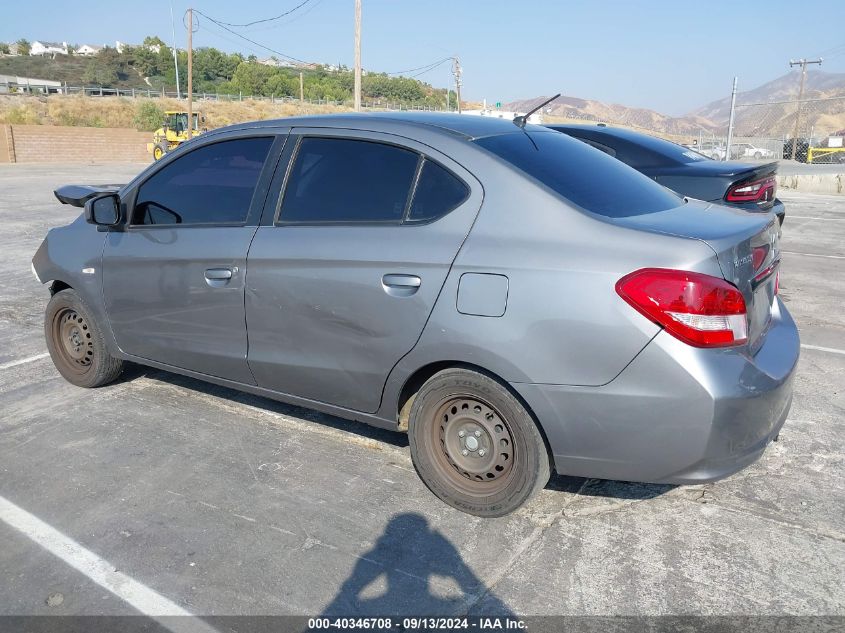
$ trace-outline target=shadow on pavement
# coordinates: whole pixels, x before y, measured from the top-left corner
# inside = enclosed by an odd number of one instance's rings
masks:
[[[287,404],[267,398],[231,389],[182,375],[129,363],[117,383],[128,382],[141,376],[154,380],[273,412],[306,420],[402,448],[408,446],[407,434],[388,430],[318,412],[314,410]],[[545,488],[553,491],[573,493],[585,496],[643,500],[657,497],[676,487],[672,485],[652,484],[606,480],[587,480],[583,478],[554,474]]]
[[[324,610],[323,616],[463,616],[483,598],[486,610],[503,617],[513,615],[508,607],[492,593],[467,565],[454,545],[438,531],[430,526],[426,518],[416,513],[406,513],[393,516],[371,550],[361,556],[348,579],[344,581],[334,599]],[[502,552],[503,559],[507,557],[508,552]]]

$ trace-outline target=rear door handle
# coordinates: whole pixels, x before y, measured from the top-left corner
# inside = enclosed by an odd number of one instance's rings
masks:
[[[385,274],[382,278],[382,282],[383,288],[387,294],[394,296],[410,296],[416,293],[421,285],[421,278],[415,275],[401,274]]]
[[[212,268],[210,269],[206,269],[204,274],[206,282],[210,287],[221,287],[227,284],[233,278],[233,273],[237,271],[237,268],[232,269],[226,268]]]

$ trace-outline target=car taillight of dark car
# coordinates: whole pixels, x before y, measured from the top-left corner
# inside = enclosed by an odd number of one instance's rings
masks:
[[[741,182],[731,185],[727,192],[725,197],[726,201],[736,203],[745,203],[750,202],[765,203],[774,201],[777,188],[776,176],[770,175],[763,178],[751,181]]]

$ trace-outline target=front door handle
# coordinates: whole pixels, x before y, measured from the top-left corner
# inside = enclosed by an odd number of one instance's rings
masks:
[[[410,296],[416,293],[421,285],[421,278],[415,275],[401,274],[385,274],[382,278],[382,286],[386,293],[398,297]]]
[[[212,268],[210,269],[206,269],[204,274],[206,282],[210,287],[221,287],[226,285],[232,278],[234,272],[238,269],[222,268]]]

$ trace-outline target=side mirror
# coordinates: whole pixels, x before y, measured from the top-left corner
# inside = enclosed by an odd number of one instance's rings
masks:
[[[118,194],[110,193],[92,198],[85,203],[85,217],[87,222],[98,226],[113,227],[119,223],[120,219],[120,199]]]

